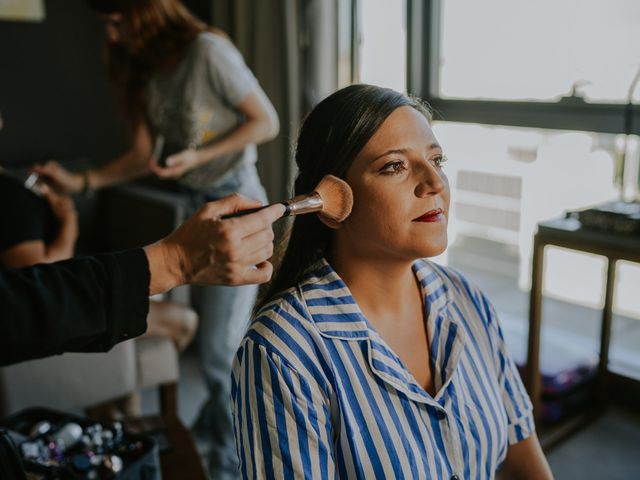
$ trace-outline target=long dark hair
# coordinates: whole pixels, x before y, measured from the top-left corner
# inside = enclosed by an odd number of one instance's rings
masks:
[[[325,175],[330,174],[343,179],[355,158],[389,115],[399,107],[410,106],[422,113],[427,119],[431,119],[429,108],[419,100],[390,89],[369,85],[360,84],[349,86],[337,91],[319,103],[304,120],[298,138],[295,156],[298,172],[294,185],[294,195],[310,193]],[[276,294],[295,285],[325,257],[331,257],[332,230],[324,225],[316,215],[303,215],[295,218],[289,234],[286,250],[272,280],[267,286],[256,307],[256,311],[271,300]],[[286,237],[281,244],[286,244]]]
[[[145,119],[145,102],[144,93],[149,80],[153,72],[174,64],[182,55],[199,33],[210,30],[207,25],[197,19],[177,0],[87,0],[88,5],[99,14],[109,14],[118,13],[123,15],[123,27],[127,37],[126,45],[122,42],[115,44],[105,43],[105,57],[110,77],[115,89],[118,102],[125,117],[132,127]]]

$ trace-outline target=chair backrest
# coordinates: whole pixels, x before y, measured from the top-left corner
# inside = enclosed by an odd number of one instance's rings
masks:
[[[100,199],[98,210],[102,226],[101,247],[107,250],[118,250],[139,247],[152,243],[162,238],[171,232],[186,219],[187,211],[187,197],[183,195],[173,192],[136,184],[130,184],[107,189],[100,193]]]
[[[84,407],[123,396],[135,390],[137,385],[137,367],[135,341],[130,340],[116,345],[110,352],[93,354],[77,353],[69,353],[25,362],[0,369],[0,416],[6,416],[28,407],[43,406],[63,411],[80,411]]]

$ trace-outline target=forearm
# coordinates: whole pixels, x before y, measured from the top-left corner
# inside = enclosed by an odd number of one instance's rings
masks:
[[[150,277],[149,284],[149,295],[153,295],[165,292],[183,283],[180,267],[182,262],[166,247],[165,242],[161,241],[148,246],[144,247],[145,252],[149,266],[149,273]]]
[[[88,173],[89,186],[93,189],[98,189],[112,185],[128,181],[146,174],[150,171],[148,163],[153,147],[153,143],[148,126],[144,123],[140,123],[133,131],[132,144],[128,151],[107,164],[99,168],[90,170]]]
[[[68,259],[73,257],[76,242],[78,235],[78,229],[77,222],[69,222],[61,226],[55,239],[46,247],[44,263],[51,263]]]
[[[496,479],[499,480],[553,480],[553,476],[551,474],[547,469],[543,469],[537,468],[536,471],[524,471],[521,469],[517,469],[511,468],[509,469],[504,469],[497,472]]]
[[[4,365],[21,361],[69,351],[106,351],[119,342],[144,333],[148,308],[148,287],[149,275],[147,261],[141,249],[121,253],[76,259],[49,265],[39,265],[22,269],[0,271],[0,303],[2,314],[0,325],[0,364]]]
[[[530,437],[518,443],[509,446],[506,458],[501,469],[498,473],[497,478],[507,480],[553,480],[553,475],[538,441],[535,431]]]
[[[141,153],[134,150],[131,150],[105,165],[87,172],[90,189],[98,189],[132,180],[148,173],[149,169],[147,163],[148,159],[144,157]]]

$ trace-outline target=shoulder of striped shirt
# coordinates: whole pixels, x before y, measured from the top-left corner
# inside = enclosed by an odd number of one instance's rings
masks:
[[[299,287],[295,286],[279,293],[270,301],[261,308],[252,318],[249,330],[259,330],[263,337],[267,333],[265,329],[259,328],[259,325],[271,322],[279,323],[285,321],[290,323],[294,322],[300,325],[307,330],[316,328],[311,315],[306,306]]]
[[[308,310],[302,296],[301,290],[296,286],[282,292],[257,312],[243,341],[242,348],[248,343],[260,347],[266,355],[276,358],[290,369],[309,378],[310,365],[314,366],[316,374],[311,375],[322,387],[327,392],[331,390],[329,377],[323,374],[326,370],[321,367],[321,360],[312,354],[304,355],[299,354],[307,350],[308,345],[312,344],[322,349],[321,333]],[[302,356],[308,360],[302,361]]]

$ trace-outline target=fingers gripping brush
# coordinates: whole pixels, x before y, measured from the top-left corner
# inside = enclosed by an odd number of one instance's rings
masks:
[[[353,197],[351,189],[347,183],[340,179],[331,175],[327,175],[319,182],[314,191],[308,194],[299,195],[293,198],[279,203],[285,206],[285,211],[282,217],[291,216],[317,212],[319,215],[332,222],[339,223],[345,220],[351,212],[353,204]],[[247,215],[258,211],[268,207],[267,205],[262,207],[245,210],[222,216],[222,219],[232,218]]]

